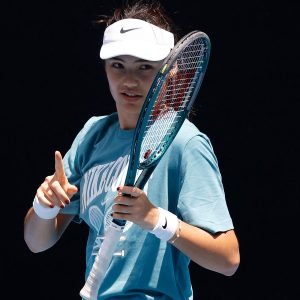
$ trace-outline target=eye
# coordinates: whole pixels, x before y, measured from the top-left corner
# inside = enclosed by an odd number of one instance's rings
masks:
[[[139,69],[140,67],[140,70],[152,70],[153,68],[153,66],[149,64],[142,64],[144,65],[140,65]]]
[[[124,67],[121,63],[117,62],[113,62],[111,65],[112,68],[119,69],[123,69]]]

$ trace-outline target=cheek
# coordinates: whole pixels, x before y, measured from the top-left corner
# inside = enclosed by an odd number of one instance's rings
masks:
[[[112,96],[114,100],[116,100],[116,96],[117,94],[115,86],[109,82],[109,89]]]
[[[116,93],[116,82],[113,77],[114,76],[112,76],[109,74],[107,74],[107,78],[110,91],[113,97],[116,98],[114,97]]]
[[[156,74],[151,75],[153,76],[147,76],[147,78],[144,78],[144,85],[147,90],[149,90],[155,78],[155,76]]]

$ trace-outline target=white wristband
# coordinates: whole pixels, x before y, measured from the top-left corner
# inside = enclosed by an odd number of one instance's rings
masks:
[[[45,219],[54,219],[58,214],[60,210],[61,209],[57,206],[55,206],[52,208],[43,206],[39,201],[38,197],[36,195],[33,202],[33,208],[35,212],[40,218]]]
[[[149,231],[151,233],[158,237],[160,239],[164,241],[168,241],[174,236],[177,231],[178,225],[178,220],[177,216],[170,212],[166,210],[159,207],[158,206],[159,212],[159,218],[157,223],[153,230]]]

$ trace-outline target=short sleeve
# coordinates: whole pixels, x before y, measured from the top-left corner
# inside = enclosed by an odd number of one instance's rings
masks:
[[[183,151],[181,167],[181,187],[178,205],[178,209],[184,220],[193,225],[213,233],[222,231],[226,231],[233,228],[233,224],[227,207],[223,185],[218,163],[209,139],[205,134],[200,134],[191,138],[187,143]]]

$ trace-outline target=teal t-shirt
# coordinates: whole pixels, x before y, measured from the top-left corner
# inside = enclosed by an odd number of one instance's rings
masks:
[[[97,253],[103,241],[105,230],[113,219],[110,215],[113,201],[117,194],[117,187],[124,183],[129,160],[130,150],[134,131],[120,129],[117,113],[108,116],[91,117],[75,139],[71,147],[64,157],[65,170],[70,182],[76,185],[79,189],[69,205],[60,212],[76,215],[76,219],[86,222],[90,229],[86,249],[86,278],[89,273]],[[222,180],[217,161],[210,142],[207,136],[199,131],[194,124],[186,120],[172,144],[159,163],[143,189],[153,204],[168,210],[184,221],[212,233],[233,229],[233,224],[226,203]],[[129,300],[138,299],[193,299],[193,292],[188,267],[190,259],[170,244],[162,241],[150,233],[131,222],[127,222],[122,236],[119,242],[106,276],[99,291],[99,299],[125,299]]]

